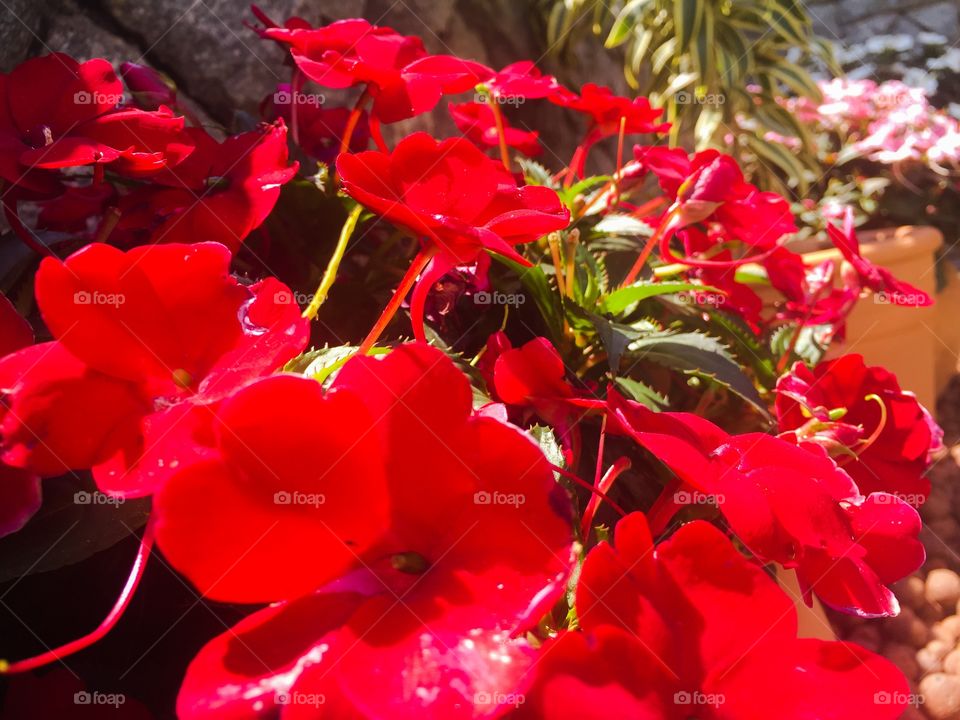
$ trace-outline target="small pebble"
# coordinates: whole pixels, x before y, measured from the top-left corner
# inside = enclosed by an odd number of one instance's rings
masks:
[[[919,686],[919,691],[924,700],[923,705],[925,711],[932,720],[960,720],[960,677],[939,673],[935,673],[927,676],[922,679]]]
[[[946,656],[943,661],[943,667],[944,671],[950,674],[956,675],[960,674],[960,649],[955,649]]]
[[[943,667],[943,660],[948,653],[952,650],[952,647],[939,640],[932,640],[924,647],[917,651],[916,658],[918,664],[924,673],[939,672]]]
[[[945,569],[934,569],[928,575],[926,581],[925,594],[928,601],[941,606],[955,607],[960,597],[960,578],[955,571]]]
[[[960,638],[960,616],[956,615],[952,615],[933,625],[932,632],[933,637],[943,641],[952,647],[956,646],[958,638]]]

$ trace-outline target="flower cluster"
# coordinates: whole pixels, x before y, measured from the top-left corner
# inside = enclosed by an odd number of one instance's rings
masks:
[[[854,644],[799,638],[796,606],[764,566],[797,573],[804,599],[864,617],[893,617],[900,611],[890,587],[924,560],[917,509],[930,491],[924,475],[942,435],[928,413],[892,374],[853,355],[821,362],[822,351],[862,293],[885,293],[906,307],[930,304],[930,297],[862,257],[850,219],[828,233],[846,262],[809,265],[785,244],[798,228],[785,198],[752,185],[731,155],[666,147],[660,109],[589,83],[576,93],[526,61],[495,71],[477,62],[428,52],[420,39],[355,18],[316,28],[295,17],[279,25],[257,10],[259,35],[287,51],[292,77],[262,104],[265,125],[221,138],[173,113],[177,94],[147,67],[122,66],[132,103],[107,60],[79,63],[59,54],[31,60],[4,77],[0,175],[8,182],[10,226],[43,257],[33,275],[34,302],[0,300],[0,535],[19,531],[41,504],[41,478],[86,472],[108,498],[152,497],[140,554],[116,609],[95,632],[35,658],[0,663],[1,672],[22,673],[85,648],[113,627],[136,588],[152,546],[207,600],[253,606],[239,624],[207,642],[189,664],[176,704],[180,718],[557,718],[575,717],[717,718],[899,717],[903,703],[878,704],[875,697],[906,697],[906,681],[890,662]],[[541,151],[538,131],[508,124],[505,108],[530,100],[582,115],[585,131],[567,166],[553,171],[529,159]],[[416,131],[388,145],[383,126],[434,111],[444,96],[475,93],[448,108],[462,136],[441,139]],[[379,316],[331,348],[327,297],[344,289],[343,314],[380,302],[384,283],[393,291]],[[19,218],[19,203],[39,205],[37,230],[54,229],[84,245],[72,253],[45,246]],[[243,257],[242,242],[257,231],[277,254],[276,273]],[[336,218],[323,270],[298,238]],[[617,165],[607,176],[587,176],[591,150],[605,141],[617,149]],[[323,107],[309,84],[357,95],[351,106]],[[322,163],[319,173],[299,179],[290,151]],[[303,311],[296,292],[305,272],[319,287]],[[643,137],[625,160],[625,136]]]

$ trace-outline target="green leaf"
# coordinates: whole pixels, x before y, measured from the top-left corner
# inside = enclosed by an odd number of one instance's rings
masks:
[[[541,448],[541,450],[549,462],[564,469],[566,464],[564,453],[557,439],[554,431],[551,427],[537,424],[529,428],[528,432]]]
[[[617,16],[604,44],[607,49],[614,48],[625,42],[639,22],[645,9],[652,0],[629,0]]]
[[[606,216],[595,225],[593,229],[598,232],[615,235],[625,235],[650,236],[654,230],[649,225],[635,217],[630,215],[613,213]]]
[[[43,505],[36,515],[19,531],[0,539],[0,583],[22,576],[50,571],[85,560],[96,553],[106,549],[131,536],[146,523],[150,510],[150,501],[145,498],[123,500],[112,498],[98,492],[92,481],[72,474],[43,480]]]
[[[677,46],[680,51],[686,51],[701,22],[702,10],[702,0],[673,0],[674,14],[674,24],[677,41]]]
[[[769,414],[753,383],[730,354],[729,350],[720,340],[698,332],[641,338],[629,343],[630,358],[649,360],[687,374],[710,379],[724,386],[748,402],[767,419]]]
[[[641,381],[628,377],[618,377],[614,379],[615,385],[629,398],[644,405],[654,411],[659,411],[669,406],[668,399]]]
[[[614,315],[620,314],[630,306],[635,303],[654,296],[691,291],[712,292],[723,292],[718,289],[698,284],[677,281],[665,282],[657,282],[642,281],[617,289],[602,299],[600,305],[602,311]]]
[[[543,269],[538,265],[527,267],[509,259],[494,253],[493,258],[516,273],[521,283],[537,305],[539,311],[544,320],[553,339],[558,340],[563,336],[563,307],[557,291],[550,283]]]

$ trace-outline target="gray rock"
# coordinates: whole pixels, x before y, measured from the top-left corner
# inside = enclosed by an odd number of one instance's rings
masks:
[[[5,0],[0,9],[0,72],[8,72],[27,57],[32,47],[36,46],[42,49],[40,34],[41,22],[45,10],[43,0]]]

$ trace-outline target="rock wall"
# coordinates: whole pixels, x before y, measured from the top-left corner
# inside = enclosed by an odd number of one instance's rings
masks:
[[[917,36],[922,33],[935,33],[946,37],[952,46],[960,42],[960,3],[956,0],[809,0],[804,4],[813,17],[819,34],[832,40],[847,43],[859,43],[879,35],[903,35]]]

